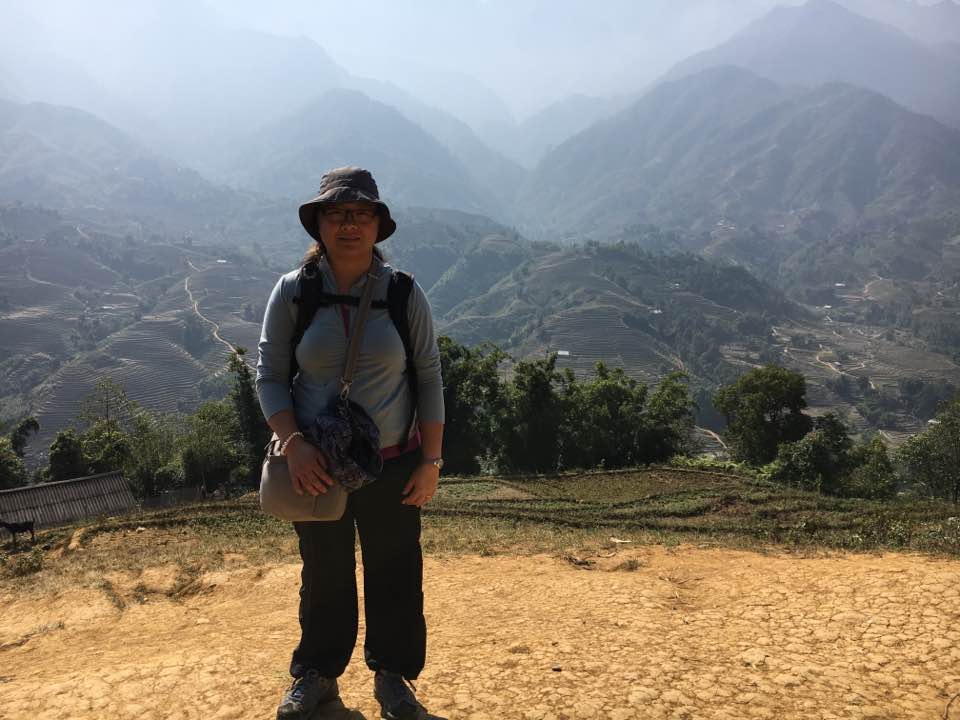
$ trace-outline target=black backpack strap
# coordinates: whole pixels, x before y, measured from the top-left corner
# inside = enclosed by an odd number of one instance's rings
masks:
[[[291,342],[289,383],[291,387],[299,368],[295,353],[297,347],[319,308],[335,304],[359,305],[359,298],[332,294],[323,292],[322,276],[317,262],[313,261],[303,266],[298,276],[298,289],[293,301],[298,307],[295,327]],[[389,282],[386,301],[372,301],[371,307],[380,309],[386,308],[404,346],[406,365],[405,371],[412,398],[411,412],[405,437],[409,437],[415,420],[418,397],[417,373],[414,361],[408,314],[409,299],[413,288],[414,279],[412,275],[394,269]]]
[[[416,415],[418,400],[417,372],[413,356],[413,350],[408,317],[409,300],[413,287],[414,279],[412,275],[394,269],[390,279],[387,295],[387,308],[391,319],[402,341],[404,347],[406,360],[406,367],[405,371],[412,400],[410,417],[404,439],[409,438]]]
[[[359,307],[360,298],[356,296],[327,293],[321,291],[318,295],[318,307],[327,307],[331,305],[346,305],[354,307]],[[376,309],[388,309],[388,302],[384,300],[373,300],[371,303],[371,308]]]
[[[299,272],[297,294],[292,301],[298,306],[295,327],[291,342],[289,382],[291,387],[299,368],[295,352],[306,330],[322,303],[323,289],[322,277],[316,260],[304,265]]]

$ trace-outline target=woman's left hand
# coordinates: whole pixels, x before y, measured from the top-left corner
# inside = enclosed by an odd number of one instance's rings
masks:
[[[437,490],[440,471],[434,464],[420,464],[413,472],[404,489],[402,503],[422,507],[431,500]]]

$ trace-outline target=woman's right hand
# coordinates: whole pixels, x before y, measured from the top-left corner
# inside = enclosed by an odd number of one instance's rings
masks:
[[[327,492],[327,487],[333,485],[334,481],[328,473],[326,460],[320,450],[301,436],[296,436],[291,442],[285,452],[294,490],[298,495],[309,494],[313,496]]]

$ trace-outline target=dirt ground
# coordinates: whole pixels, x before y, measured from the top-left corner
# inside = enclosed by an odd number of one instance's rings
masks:
[[[790,718],[942,718],[950,699],[960,688],[960,562],[905,555],[796,557],[712,549],[651,547],[626,550],[584,568],[557,556],[427,558],[425,588],[429,628],[428,665],[418,684],[419,696],[436,717],[473,719]],[[0,719],[15,720],[114,718],[271,718],[289,679],[285,673],[297,636],[298,564],[251,567],[242,556],[232,556],[225,570],[207,574],[172,598],[167,595],[177,579],[174,567],[149,568],[139,578],[117,574],[104,589],[79,589],[39,597],[0,595]],[[358,649],[341,684],[343,705],[326,708],[317,718],[378,718],[369,676]],[[948,715],[960,719],[960,698]]]

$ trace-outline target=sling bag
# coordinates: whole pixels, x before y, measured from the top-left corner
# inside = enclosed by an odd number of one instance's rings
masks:
[[[260,499],[262,510],[285,521],[327,521],[341,519],[347,503],[347,493],[373,481],[383,467],[379,449],[379,429],[363,408],[348,399],[367,315],[371,306],[382,307],[384,303],[371,301],[376,278],[370,271],[361,298],[323,293],[321,276],[314,262],[302,267],[298,280],[299,286],[297,319],[291,345],[290,385],[298,369],[295,350],[318,308],[336,303],[358,306],[358,313],[348,343],[340,393],[315,420],[309,434],[328,462],[328,471],[336,481],[325,493],[298,495],[293,489],[292,478],[278,436],[274,434],[267,446],[261,474]],[[413,278],[409,274],[393,271],[388,289],[387,309],[404,345],[407,376],[413,399],[406,437],[412,428],[416,411],[416,371],[412,356],[407,309]]]

